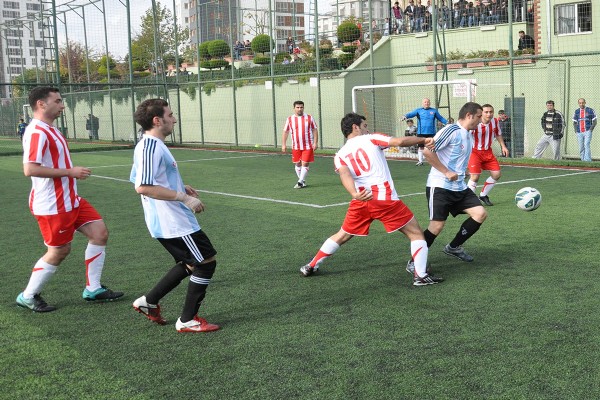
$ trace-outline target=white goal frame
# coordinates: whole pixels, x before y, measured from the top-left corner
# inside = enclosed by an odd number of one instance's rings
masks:
[[[354,86],[352,89],[352,106],[353,112],[357,113],[358,107],[356,100],[356,92],[367,89],[389,88],[402,87],[427,86],[459,85],[464,86],[466,101],[468,102],[472,101],[474,94],[474,90],[477,85],[473,80],[450,80],[448,81],[420,82],[412,83],[385,84],[375,85],[368,85]]]

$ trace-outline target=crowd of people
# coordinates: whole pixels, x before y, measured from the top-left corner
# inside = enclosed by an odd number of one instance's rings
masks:
[[[478,0],[472,1],[460,0],[453,4],[450,0],[442,0],[440,4],[435,10],[437,21],[438,29],[449,29],[471,27],[484,25],[508,23],[511,12],[515,22],[532,21],[533,10],[525,0],[513,1],[513,9],[509,8],[508,0]],[[396,1],[391,10],[391,21],[388,17],[381,28],[376,22],[377,29],[383,31],[383,35],[421,32],[433,30],[434,4],[429,0],[410,0],[408,6],[404,8]]]

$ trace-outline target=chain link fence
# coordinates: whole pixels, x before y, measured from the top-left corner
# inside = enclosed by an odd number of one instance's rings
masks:
[[[27,0],[28,9],[6,18],[0,27],[4,59],[0,83],[4,93],[0,107],[0,149],[16,138],[19,119],[32,117],[25,98],[31,86],[47,84],[59,86],[67,108],[57,124],[68,139],[90,149],[101,144],[133,144],[139,135],[132,116],[137,104],[150,97],[163,97],[169,101],[179,120],[171,140],[177,144],[279,147],[284,120],[292,113],[294,100],[304,100],[306,111],[317,119],[323,148],[338,148],[343,142],[338,123],[344,114],[352,110],[351,93],[353,86],[469,79],[476,84],[475,102],[490,104],[510,116],[512,155],[529,158],[542,133],[541,120],[547,100],[553,100],[568,122],[561,145],[563,157],[579,159],[579,148],[572,120],[580,98],[585,98],[589,107],[600,107],[597,35],[582,31],[583,21],[577,36],[563,30],[564,11],[539,0],[507,2],[507,13],[497,20],[480,13],[478,21],[461,25],[442,1],[432,1],[437,7],[422,18],[427,28],[416,27],[406,14],[403,0],[402,30],[398,28],[390,2],[357,1],[358,12],[350,16],[349,4],[334,3],[326,14],[316,1],[188,1],[187,7],[144,0],[37,1]],[[373,105],[398,125],[386,127],[387,134],[404,134],[401,115],[419,106],[423,95],[446,117],[455,117],[465,97],[449,87],[425,93],[408,91]],[[336,29],[348,21],[359,27],[359,36],[345,42]],[[217,40],[225,42],[228,50],[215,55],[204,52],[202,44]],[[532,38],[534,49],[521,49],[520,30]],[[267,50],[253,44],[261,34],[272,38]],[[600,154],[600,143],[592,138],[592,156]],[[600,15],[589,6],[590,20]],[[13,65],[10,55],[15,53],[20,65]]]

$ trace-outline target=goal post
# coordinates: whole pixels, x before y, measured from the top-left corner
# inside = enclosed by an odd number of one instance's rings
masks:
[[[476,80],[449,80],[447,81],[404,83],[356,86],[352,88],[352,107],[353,111],[366,117],[370,132],[379,132],[393,136],[404,136],[409,126],[406,121],[402,121],[402,117],[407,113],[422,106],[423,98],[429,98],[433,108],[437,108],[440,114],[447,119],[452,116],[455,120],[459,110],[465,102],[472,101],[476,94]],[[391,148],[386,151],[387,156],[405,157],[414,158],[414,149],[396,148]],[[417,126],[418,122],[414,117],[412,125]]]

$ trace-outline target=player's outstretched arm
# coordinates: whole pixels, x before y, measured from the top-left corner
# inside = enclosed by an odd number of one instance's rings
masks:
[[[425,138],[421,137],[413,136],[406,136],[402,137],[394,137],[390,139],[389,145],[393,147],[408,147],[420,144],[425,144],[426,142]]]
[[[85,167],[75,166],[71,168],[52,168],[43,166],[37,163],[29,162],[23,164],[24,171],[24,175],[29,177],[50,178],[55,178],[68,177],[81,180],[88,178],[91,174],[91,170]]]

